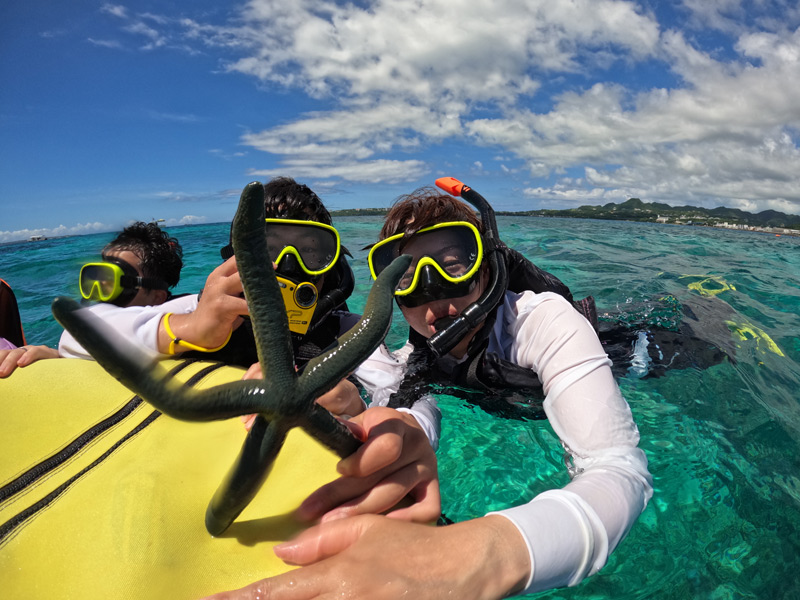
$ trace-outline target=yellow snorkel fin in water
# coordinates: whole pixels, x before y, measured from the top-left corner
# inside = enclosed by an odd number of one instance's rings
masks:
[[[746,321],[741,323],[731,320],[723,321],[737,340],[741,342],[755,340],[756,346],[762,353],[771,352],[781,357],[785,356],[779,347],[764,330]],[[682,275],[680,279],[692,278],[696,280],[688,284],[688,288],[697,292],[703,297],[714,297],[721,293],[728,291],[736,291],[735,285],[730,284],[721,277],[713,275]]]
[[[757,348],[763,353],[769,351],[781,357],[786,356],[768,334],[761,329],[749,323],[736,323],[732,321],[725,321],[733,334],[741,341],[755,340]]]
[[[683,275],[679,279],[694,278],[699,280],[688,284],[688,288],[697,292],[703,296],[715,296],[723,292],[731,290],[735,291],[736,289],[733,285],[728,283],[719,276],[711,275]]]

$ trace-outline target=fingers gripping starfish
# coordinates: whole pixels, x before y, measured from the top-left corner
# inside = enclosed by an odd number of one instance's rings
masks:
[[[295,371],[291,341],[284,305],[268,254],[264,221],[264,189],[262,183],[252,182],[243,190],[232,228],[233,246],[251,316],[263,379],[237,381],[202,390],[187,388],[169,376],[165,369],[128,341],[115,334],[97,317],[69,298],[57,297],[51,306],[55,317],[97,361],[106,370],[127,387],[167,415],[187,421],[210,421],[257,413],[257,417],[234,464],[210,502],[206,514],[206,528],[213,535],[219,535],[227,529],[258,492],[290,429],[298,426],[343,457],[355,451],[360,443],[343,424],[315,402],[316,398],[330,390],[370,355],[383,339],[390,325],[393,302],[393,291],[412,258],[400,257],[378,277],[370,293],[362,317],[354,327],[339,339],[336,346],[309,362],[301,374]]]

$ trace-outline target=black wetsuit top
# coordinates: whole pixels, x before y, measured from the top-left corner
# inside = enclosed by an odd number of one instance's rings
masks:
[[[291,333],[296,368],[302,369],[308,361],[317,356],[336,343],[341,331],[340,317],[336,311],[348,312],[346,301],[354,289],[354,279],[351,267],[344,256],[350,253],[343,247],[342,255],[334,268],[326,274],[324,286],[320,291],[320,295],[311,325],[308,331],[303,335]],[[226,364],[248,368],[258,361],[252,323],[247,318],[242,325],[232,332],[231,338],[224,348],[216,352],[208,353],[193,351],[184,353],[183,357],[224,362]]]

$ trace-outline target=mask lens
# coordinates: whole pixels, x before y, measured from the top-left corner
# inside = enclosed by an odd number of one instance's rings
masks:
[[[450,282],[443,277],[429,265],[420,268],[422,272],[414,288],[407,293],[396,295],[397,304],[404,307],[416,307],[432,301],[462,297],[471,293],[478,281],[478,277],[474,275],[457,283]]]
[[[400,246],[401,238],[394,236],[384,240],[373,246],[368,259],[370,264],[371,269],[375,278],[386,268],[390,265],[392,261],[400,255]]]
[[[272,261],[278,263],[288,253],[294,254],[305,272],[315,275],[320,274],[330,269],[338,259],[340,248],[339,236],[335,229],[315,222],[294,221],[279,219],[267,219],[267,240],[268,252]]]
[[[81,294],[83,298],[104,301],[109,301],[119,295],[122,290],[120,283],[121,269],[117,268],[113,265],[106,263],[93,263],[85,265],[81,270],[79,283]]]
[[[435,268],[445,282],[458,283],[471,277],[477,270],[482,259],[482,244],[477,229],[466,222],[444,224],[424,229],[410,237],[406,238],[402,235],[390,237],[374,246],[369,258],[371,268],[375,277],[381,272],[400,254],[412,254],[413,261],[401,279],[396,290],[397,294],[409,293],[419,284],[421,270],[427,266]]]

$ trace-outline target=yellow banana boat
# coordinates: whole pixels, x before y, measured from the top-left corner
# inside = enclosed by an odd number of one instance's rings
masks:
[[[262,489],[223,536],[213,538],[204,527],[205,508],[239,452],[246,433],[239,419],[198,423],[181,422],[160,413],[107,374],[96,362],[71,359],[42,360],[0,381],[0,404],[3,410],[0,432],[0,573],[4,597],[32,599],[152,598],[191,599],[239,587],[290,569],[272,553],[272,546],[295,535],[301,528],[290,516],[308,494],[336,477],[337,456],[297,428],[292,430]],[[201,389],[240,379],[244,370],[209,362],[165,361],[178,379]]]

